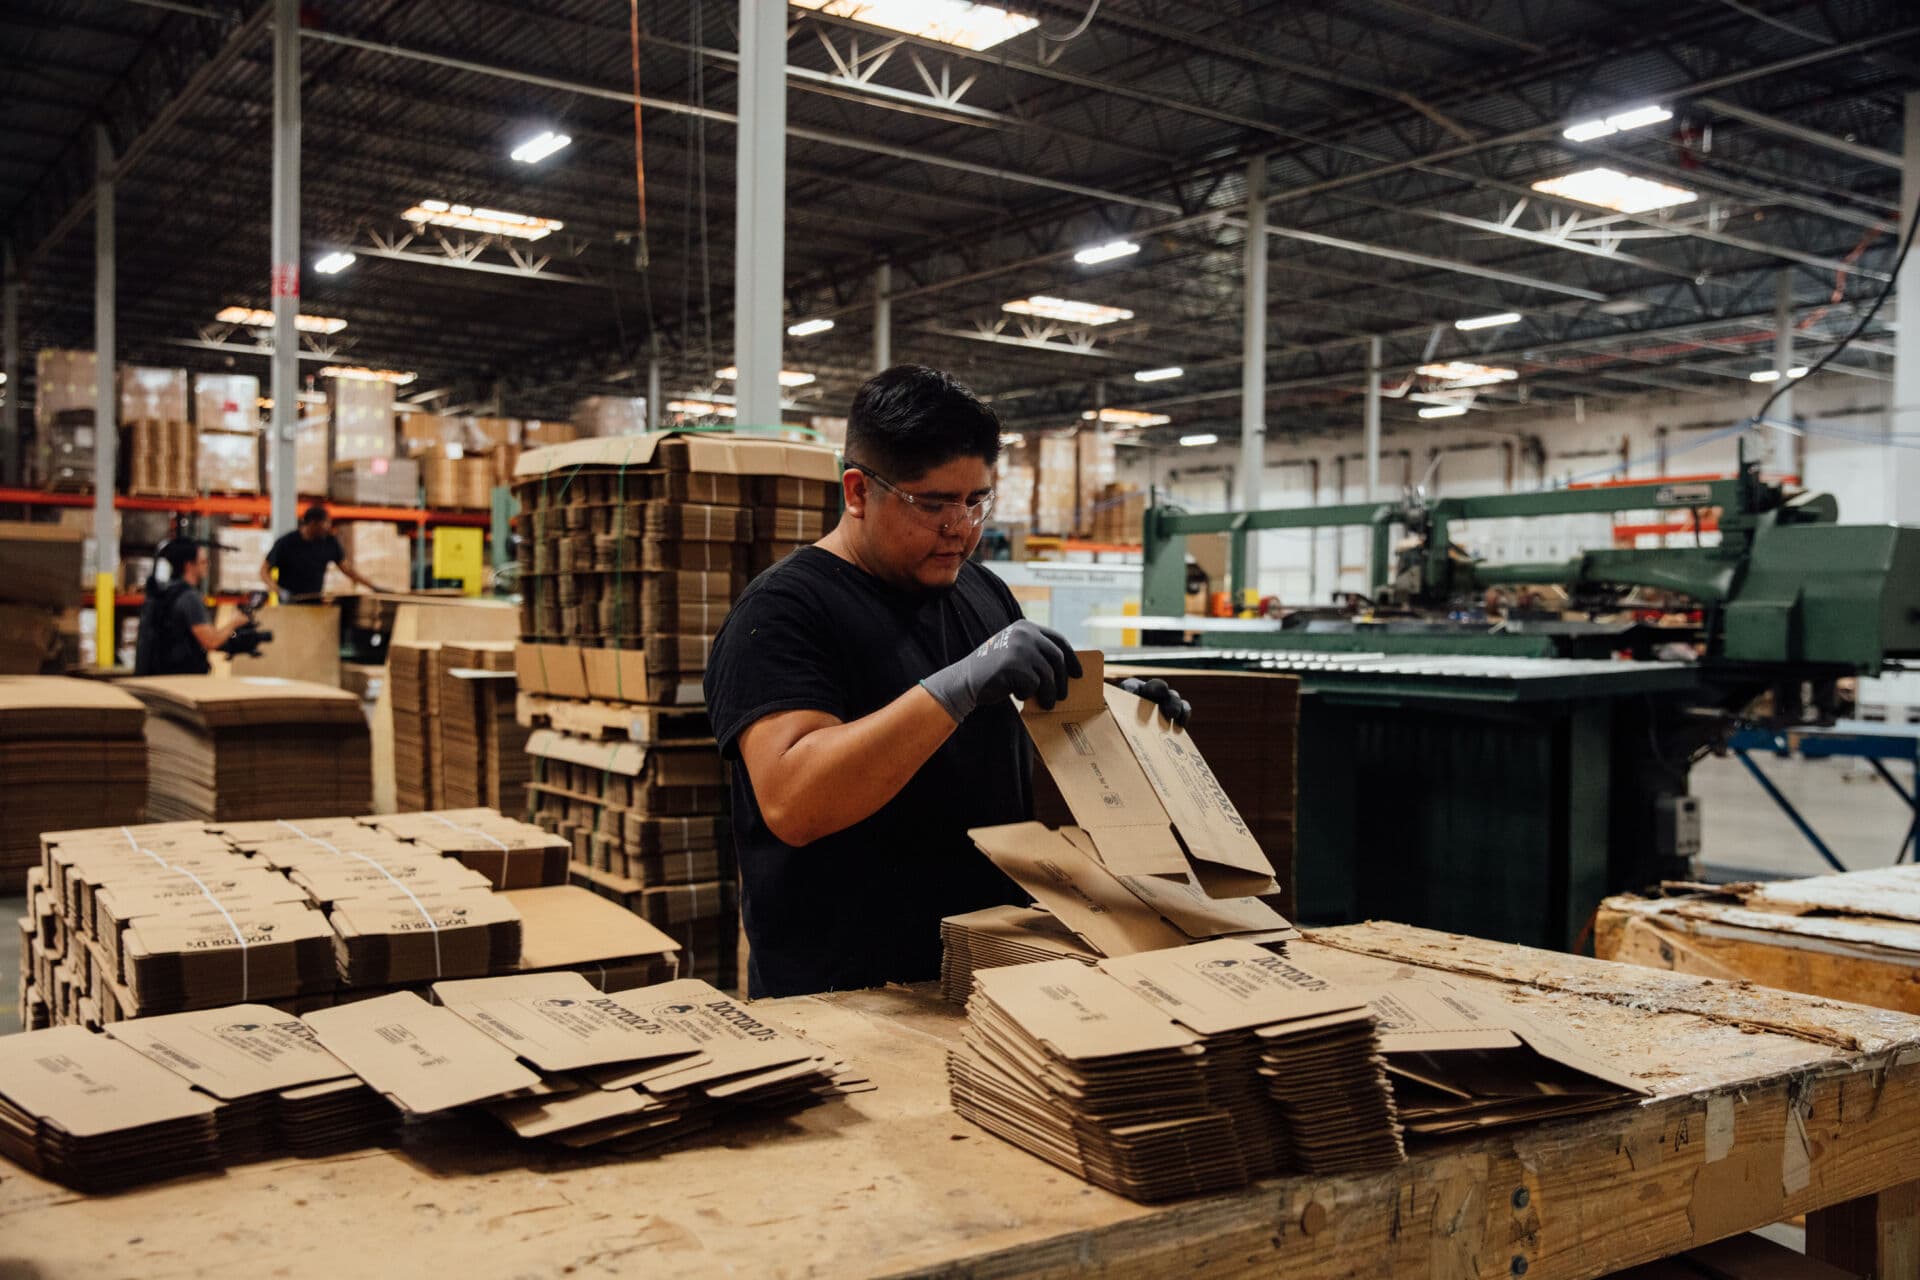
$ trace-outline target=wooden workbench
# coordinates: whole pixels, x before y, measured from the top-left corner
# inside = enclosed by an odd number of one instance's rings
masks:
[[[1887,1277],[1920,1274],[1912,1253],[1920,1147],[1920,1020],[1907,1015],[1387,925],[1320,932],[1294,949],[1305,962],[1344,975],[1430,965],[1518,1006],[1556,1005],[1599,1051],[1632,1070],[1656,1095],[1638,1107],[1426,1147],[1393,1173],[1341,1179],[1292,1178],[1162,1207],[1137,1205],[1087,1185],[954,1117],[942,1065],[960,1018],[929,990],[891,989],[776,1002],[778,1015],[865,1067],[879,1088],[788,1119],[720,1130],[668,1154],[618,1163],[557,1153],[480,1128],[444,1128],[398,1149],[317,1161],[274,1161],[110,1197],[84,1198],[0,1164],[0,1272],[38,1276],[324,1275],[868,1275],[933,1270],[979,1276],[1065,1274],[1509,1277],[1592,1277],[1803,1212],[1816,1248]]]

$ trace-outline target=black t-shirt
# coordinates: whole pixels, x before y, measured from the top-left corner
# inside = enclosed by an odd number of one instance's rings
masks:
[[[267,556],[267,564],[278,571],[278,585],[283,594],[296,596],[317,595],[323,591],[327,566],[345,560],[345,551],[337,536],[330,534],[323,538],[308,540],[296,529],[282,536],[274,543]]]
[[[208,674],[211,669],[206,651],[193,634],[194,626],[210,624],[212,620],[199,589],[180,583],[150,588],[140,614],[141,633],[136,648],[136,675]]]
[[[704,684],[715,733],[732,769],[733,830],[741,873],[743,922],[751,945],[749,995],[776,996],[930,979],[939,973],[941,917],[1029,898],[968,840],[967,829],[1031,819],[1031,747],[1010,701],[982,707],[960,725],[895,798],[866,820],[802,848],[785,845],[765,826],[737,744],[741,732],[770,713],[796,709],[821,709],[849,722],[879,710],[933,672],[953,662],[1022,616],[1009,588],[989,571],[969,561],[951,590],[915,593],[887,585],[825,549],[804,546],[759,576],[737,600],[713,644]]]

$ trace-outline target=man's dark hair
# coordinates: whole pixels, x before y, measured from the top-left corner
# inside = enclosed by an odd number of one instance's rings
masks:
[[[329,519],[329,511],[324,504],[316,503],[309,506],[301,515],[300,522],[303,526],[320,523]]]
[[[868,380],[856,394],[849,414],[845,450],[849,465],[870,464],[888,481],[910,482],[958,457],[979,457],[992,466],[1000,455],[1001,422],[993,410],[978,399],[970,389],[946,372],[918,365],[896,365]]]
[[[185,569],[197,559],[202,544],[191,538],[176,538],[161,545],[157,550],[157,556],[171,567],[173,580],[179,580]]]

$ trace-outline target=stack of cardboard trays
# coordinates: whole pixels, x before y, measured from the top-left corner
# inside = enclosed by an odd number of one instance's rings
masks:
[[[387,815],[367,820],[375,829],[433,851],[476,872],[490,889],[501,890],[567,884],[571,846],[567,841],[532,824],[510,818],[491,808],[476,807],[414,814]]]
[[[371,808],[371,758],[368,725],[356,697],[335,687],[267,677],[164,676],[125,680],[118,686],[143,701],[148,707],[148,817],[155,819],[205,819],[296,818],[365,812]]]
[[[434,671],[439,642],[395,642],[388,651],[388,677],[391,689],[396,808],[405,813],[434,807],[434,768],[430,732],[438,691]]]
[[[122,1044],[77,1027],[58,1027],[0,1038],[0,1152],[26,1169],[80,1190],[98,1192],[219,1166],[217,1103],[162,1066]]]
[[[129,421],[121,428],[122,470],[128,494],[137,496],[192,497],[198,494],[197,479],[198,436],[193,424],[183,421],[143,419]]]
[[[513,642],[474,642],[465,644],[442,643],[436,660],[438,695],[434,713],[438,731],[434,738],[439,754],[434,764],[441,776],[440,805],[451,808],[486,806],[506,812],[522,812],[526,806],[526,785],[531,773],[525,748],[527,732],[515,717],[516,685]]]
[[[976,971],[1069,958],[1091,966],[1102,957],[1045,908],[1030,906],[998,906],[947,918],[941,921],[942,956],[941,989],[944,999],[963,1007],[972,996]]]
[[[756,575],[801,547],[816,542],[837,525],[841,504],[841,489],[838,481],[808,476],[760,476],[754,478],[755,524],[750,564],[751,572]]]
[[[146,804],[147,780],[146,711],[139,701],[107,683],[60,677],[0,677],[0,893],[20,892],[28,869],[39,860],[38,832],[67,824],[75,814],[87,814],[104,823],[138,823]]]
[[[949,1059],[954,1102],[958,1113],[1092,1182],[1136,1199],[1153,1200],[1232,1187],[1277,1172],[1345,1173],[1389,1168],[1405,1158],[1402,1139],[1364,994],[1347,993],[1250,943],[1227,940],[1103,960],[1092,966],[1070,959],[977,972],[964,1045]]]

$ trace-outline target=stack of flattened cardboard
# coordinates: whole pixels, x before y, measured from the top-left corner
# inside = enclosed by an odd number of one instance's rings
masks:
[[[522,943],[519,972],[572,972],[582,975],[595,989],[604,992],[622,991],[671,980],[678,975],[678,944],[664,932],[616,904],[580,886],[564,885],[505,891],[502,895],[522,916]]]
[[[77,1027],[57,1027],[0,1038],[0,1152],[27,1169],[84,1191],[105,1191],[218,1166],[217,1101],[194,1090],[186,1081],[125,1045]]]
[[[142,418],[126,422],[121,429],[121,471],[127,494],[143,496],[177,497],[197,495],[197,431],[185,420],[161,420]]]
[[[964,1006],[972,994],[974,974],[977,970],[1043,962],[1058,959],[1075,959],[1093,965],[1101,955],[1042,907],[997,906],[941,920],[942,956],[941,988],[944,999]]]
[[[442,643],[435,665],[438,672],[438,694],[435,713],[441,782],[440,805],[449,808],[487,806],[507,812],[524,812],[530,768],[525,748],[527,732],[515,717],[516,685],[513,642]]]
[[[147,728],[149,776],[148,816],[157,819],[188,818],[206,819],[297,818],[359,813],[371,808],[371,764],[368,726],[357,699],[339,688],[266,677],[160,676],[123,681],[119,686],[145,702],[151,714]]]
[[[138,701],[107,683],[59,677],[0,677],[0,893],[16,893],[23,887],[27,869],[39,860],[38,832],[65,825],[78,813],[104,823],[138,823],[147,800],[147,749],[143,734],[147,713]]]
[[[402,813],[432,808],[434,768],[430,732],[432,705],[437,699],[434,677],[435,658],[441,645],[437,642],[395,642],[388,652],[388,673],[392,706],[395,803]]]
[[[506,817],[493,808],[476,807],[400,815],[389,815],[370,820],[375,829],[406,840],[461,863],[479,873],[494,890],[502,890],[567,884],[570,843],[532,824]]]
[[[239,1005],[116,1023],[105,1028],[106,1034],[175,1074],[221,1104],[216,1119],[222,1163],[233,1164],[260,1159],[283,1149],[305,1155],[371,1145],[386,1138],[399,1118],[392,1107],[317,1043],[310,1029],[298,1019],[267,1005]]]
[[[841,490],[838,482],[803,476],[762,476],[753,478],[755,524],[750,569],[756,575],[801,547],[815,542],[837,527],[841,507]]]

